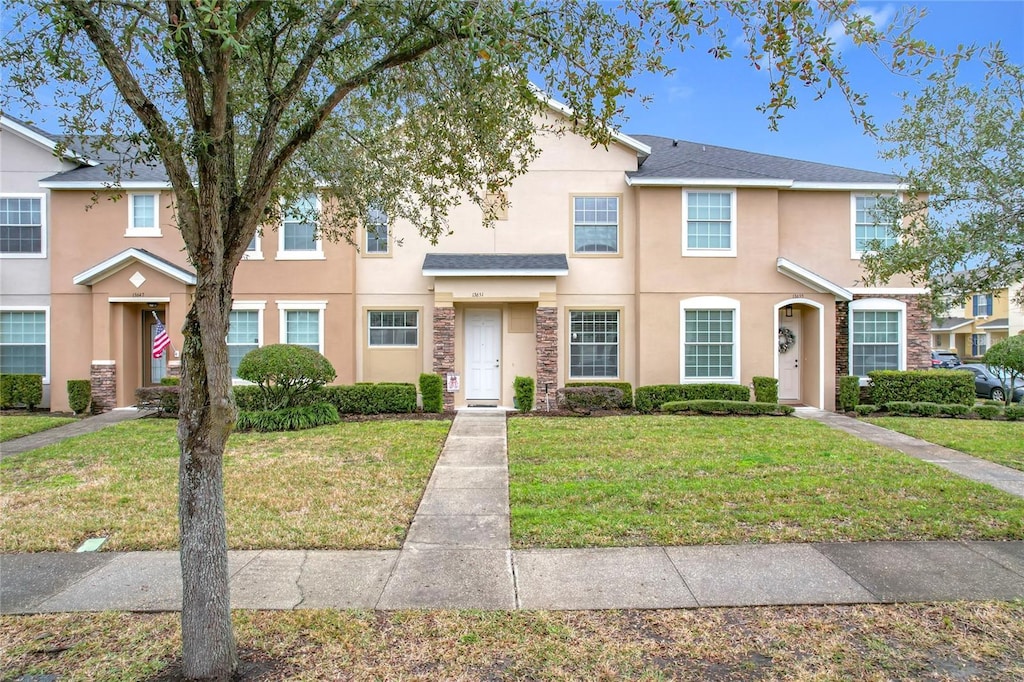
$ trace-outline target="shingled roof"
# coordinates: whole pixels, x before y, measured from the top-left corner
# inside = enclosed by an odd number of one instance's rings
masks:
[[[566,254],[480,254],[476,253],[458,254],[444,254],[434,253],[425,255],[422,271],[425,276],[484,276],[489,275],[552,276],[565,275],[569,271]]]

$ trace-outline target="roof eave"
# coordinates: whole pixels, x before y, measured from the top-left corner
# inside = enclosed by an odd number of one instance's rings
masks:
[[[136,248],[129,248],[77,275],[72,280],[73,284],[90,286],[125,268],[134,260],[142,263],[186,285],[195,285],[197,280],[196,275]]]
[[[17,134],[27,139],[51,150],[55,151],[58,145],[58,141],[29,128],[17,121],[6,116],[0,115],[0,123],[8,127]],[[75,153],[66,147],[61,156],[66,159],[91,166],[97,166],[98,162],[81,155]]]
[[[51,177],[38,182],[40,187],[51,189],[77,190],[82,189],[98,190],[139,189],[150,189],[161,190],[172,189],[172,185],[166,181],[144,181],[138,180],[118,181],[93,181],[69,180],[58,180]]]
[[[568,269],[516,269],[512,268],[506,269],[465,269],[423,268],[422,275],[428,277],[553,277],[564,276],[568,275]]]
[[[853,301],[853,295],[850,291],[783,257],[778,257],[777,262],[777,270],[782,274],[820,293],[831,293],[837,301]]]

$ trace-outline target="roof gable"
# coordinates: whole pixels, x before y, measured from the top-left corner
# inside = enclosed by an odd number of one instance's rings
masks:
[[[91,286],[103,280],[136,262],[142,263],[167,276],[186,285],[196,285],[196,274],[187,270],[143,249],[129,248],[75,276],[72,281],[76,285],[84,285]]]

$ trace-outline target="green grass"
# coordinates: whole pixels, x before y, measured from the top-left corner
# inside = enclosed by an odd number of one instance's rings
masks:
[[[404,420],[355,422],[290,433],[232,434],[225,457],[225,490],[229,546],[234,549],[399,548],[449,429],[450,422]],[[137,420],[9,458],[0,464],[0,547],[7,552],[72,550],[88,537],[109,537],[105,550],[148,550],[177,548],[177,479],[178,453],[174,420]]]
[[[0,415],[0,442],[11,440],[76,421],[74,418],[42,416],[18,415]]]
[[[511,528],[514,547],[561,547],[717,544],[763,542],[1024,538],[1024,500],[816,423],[800,420],[653,416],[596,418],[518,419],[509,420]]]
[[[883,417],[864,420],[882,427],[963,452],[1005,466],[1024,471],[1024,422],[1002,422],[983,420],[889,417]]]

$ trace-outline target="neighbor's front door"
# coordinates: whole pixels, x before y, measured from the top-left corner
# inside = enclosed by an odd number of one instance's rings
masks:
[[[779,348],[779,377],[778,396],[780,400],[795,401],[800,401],[802,397],[801,386],[802,381],[800,364],[802,328],[801,323],[801,312],[797,310],[792,310],[792,317],[787,317],[780,311],[779,325],[780,331],[779,337],[780,345],[785,337],[783,330],[789,330],[792,335],[792,341],[789,348],[784,352]]]
[[[501,310],[467,309],[465,315],[465,339],[466,373],[465,394],[466,400],[475,400],[496,401],[501,399],[500,381],[501,373]]]

